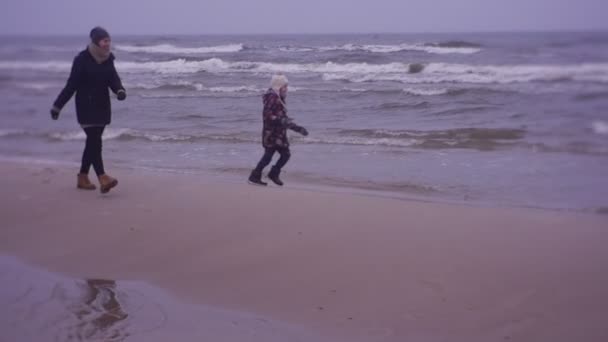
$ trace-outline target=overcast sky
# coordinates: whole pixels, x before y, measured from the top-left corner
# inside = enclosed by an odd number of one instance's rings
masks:
[[[1,0],[0,21],[0,34],[86,34],[93,26],[100,25],[105,27],[113,34],[228,34],[251,33],[336,33],[506,31],[602,30],[608,30],[608,0],[359,0],[117,0]]]

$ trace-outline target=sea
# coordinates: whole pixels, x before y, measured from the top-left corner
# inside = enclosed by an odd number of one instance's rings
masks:
[[[261,156],[262,97],[275,73],[289,77],[288,115],[311,133],[306,138],[290,131],[292,157],[281,176],[287,187],[322,189],[434,202],[452,202],[483,206],[518,207],[602,213],[608,212],[608,32],[521,32],[503,33],[291,35],[112,35],[112,46],[117,70],[129,94],[125,102],[112,99],[113,119],[104,134],[104,162],[109,173],[118,168],[199,175],[223,182],[244,182]],[[76,174],[86,138],[76,119],[73,98],[65,107],[58,121],[52,121],[48,110],[67,81],[73,59],[88,43],[87,33],[70,36],[0,36],[0,160],[73,165]]]

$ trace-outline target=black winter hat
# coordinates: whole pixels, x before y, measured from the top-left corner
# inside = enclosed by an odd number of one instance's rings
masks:
[[[98,27],[93,28],[90,33],[90,37],[92,42],[97,45],[98,45],[99,41],[110,37],[109,33],[103,28],[98,26]]]

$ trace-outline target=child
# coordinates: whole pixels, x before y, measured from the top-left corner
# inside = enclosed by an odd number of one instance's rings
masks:
[[[280,157],[268,174],[268,178],[276,184],[282,187],[283,183],[279,177],[281,170],[289,160],[291,155],[287,135],[287,129],[293,130],[305,136],[308,136],[308,131],[303,127],[296,125],[287,115],[286,98],[288,86],[288,80],[286,76],[282,75],[274,75],[271,80],[271,86],[263,96],[263,121],[262,144],[265,150],[264,154],[255,168],[251,173],[249,177],[249,183],[266,186],[267,184],[261,180],[263,170],[271,161],[275,152],[279,153]]]

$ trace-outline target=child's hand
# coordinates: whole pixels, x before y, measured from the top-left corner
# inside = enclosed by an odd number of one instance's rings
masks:
[[[57,120],[59,116],[59,111],[56,107],[52,107],[52,109],[50,111],[51,117],[53,120]]]

